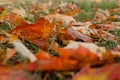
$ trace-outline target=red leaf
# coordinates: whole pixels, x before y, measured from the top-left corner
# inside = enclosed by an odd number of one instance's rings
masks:
[[[79,77],[82,77],[84,74],[84,79],[88,80],[92,80],[90,78],[86,78],[86,77],[91,76],[91,77],[95,77],[98,79],[96,80],[101,80],[100,74],[101,75],[105,76],[104,77],[104,79],[102,79],[102,80],[116,80],[120,80],[120,68],[119,70],[120,64],[115,64],[113,65],[108,65],[98,68],[90,68],[89,66],[85,67],[81,70],[79,70],[81,71],[77,73],[73,78],[73,80],[77,80],[81,78]]]
[[[75,49],[67,49],[59,48],[58,51],[59,56],[58,57],[56,56],[49,55],[49,54],[41,50],[40,49],[39,53],[36,54],[36,56],[38,59],[39,60],[33,63],[30,63],[28,64],[26,69],[30,71],[40,70],[47,71],[56,70],[56,71],[71,70],[75,70],[80,68],[88,64],[92,64],[98,61],[99,61],[99,59],[97,55],[93,53],[92,53],[87,49],[81,46],[79,48]]]
[[[22,70],[17,70],[13,68],[10,68],[9,66],[9,68],[5,66],[0,66],[0,80],[22,80],[26,79],[27,80],[31,80],[30,76],[27,74],[28,73]]]

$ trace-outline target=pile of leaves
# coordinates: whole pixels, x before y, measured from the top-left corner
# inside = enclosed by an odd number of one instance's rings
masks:
[[[0,2],[0,80],[120,80],[120,34],[120,9],[119,0],[114,1],[114,0],[108,1],[110,0],[103,1],[105,0],[95,0],[91,1],[87,0],[79,1],[68,0],[64,1],[64,0],[56,2],[55,0],[51,1],[51,0],[46,1],[38,0],[33,0],[35,1],[29,0],[19,0],[21,1],[13,0],[4,0]]]

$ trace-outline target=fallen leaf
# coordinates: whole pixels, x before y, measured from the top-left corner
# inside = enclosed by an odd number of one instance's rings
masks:
[[[0,43],[3,39],[3,36],[0,35]]]
[[[103,47],[100,47],[94,44],[95,43],[91,43],[79,42],[73,41],[69,41],[68,45],[65,47],[63,48],[67,49],[71,48],[75,49],[79,47],[80,45],[86,48],[92,52],[96,54],[101,58],[102,56],[106,51],[107,50]]]
[[[43,18],[39,18],[39,19],[35,21],[35,24],[27,24],[29,23],[25,24],[22,24],[17,26],[16,28],[12,29],[12,31],[10,31],[11,33],[21,38],[23,38],[24,37],[26,41],[28,41],[38,46],[43,45],[48,39],[48,38],[50,35],[54,27],[54,25],[47,20]]]
[[[19,70],[12,68],[9,67],[9,68],[6,66],[0,66],[0,79],[3,80],[22,80],[27,79],[28,80],[32,80],[30,75],[25,71],[23,70]]]
[[[92,42],[92,39],[90,37],[79,32],[78,31],[71,28],[68,28],[67,31],[68,36],[69,35],[73,35],[74,36],[78,39],[82,40],[86,42]]]
[[[64,25],[66,25],[76,22],[76,21],[73,17],[59,14],[56,14],[52,15],[47,15],[45,18],[51,22],[54,22],[52,21],[56,22],[60,22]]]
[[[107,73],[103,73],[99,74],[101,72],[94,71],[96,70],[89,67],[90,66],[86,66],[82,68],[77,74],[73,76],[72,80],[94,80],[92,79],[97,80],[106,80],[107,76]]]
[[[36,54],[36,56],[38,60],[35,62],[31,63],[31,62],[26,65],[28,66],[24,68],[27,69],[29,71],[33,71],[37,70],[44,71],[49,71],[53,70],[57,71],[72,70],[76,70],[88,64],[95,65],[93,64],[97,63],[98,60],[99,62],[99,57],[95,54],[91,52],[87,49],[81,46],[79,48],[75,49],[70,49],[58,48],[58,52],[59,56],[53,56],[45,52],[40,50],[39,53]]]
[[[85,67],[76,74],[73,78],[73,80],[83,80],[81,79],[86,80],[93,80],[91,79],[100,80],[119,80],[120,79],[119,75],[120,77],[120,68],[119,70],[120,64],[114,64],[112,65],[107,65],[100,68],[92,68],[88,66]]]
[[[7,34],[9,38],[9,41],[15,46],[15,50],[18,52],[24,57],[28,58],[31,62],[35,62],[37,59],[31,51],[30,53],[30,49],[29,51],[26,46],[18,39],[15,35]]]
[[[21,6],[21,8],[17,9],[19,8],[14,8],[13,7],[12,12],[23,17],[26,17],[27,15],[25,9],[24,10]]]
[[[2,12],[0,16],[0,20],[3,22],[7,21],[15,25],[24,24],[26,23],[23,18],[22,16],[21,18],[21,16],[14,13],[10,12],[6,10],[2,11]]]
[[[40,60],[44,59],[42,60],[46,59],[50,59],[50,55],[42,50],[38,50],[40,51],[36,54],[34,55],[38,58],[36,59],[42,59]]]
[[[75,69],[75,67],[77,63],[77,61],[73,60],[71,60],[59,57],[51,57],[50,59],[44,60],[39,59],[39,61],[32,63],[28,63],[26,69],[29,71],[33,71],[37,70],[42,71],[54,71],[52,70],[57,71],[71,70]]]
[[[43,71],[48,71],[55,70],[59,71],[68,70],[74,69],[75,65],[76,65],[77,61],[68,59],[67,58],[57,57],[50,55],[47,53],[41,50],[36,54],[36,56],[38,60],[36,62],[32,63],[28,63],[26,69],[30,71],[40,70]]]
[[[111,53],[117,55],[119,55],[120,57],[120,45],[119,45],[115,48],[110,50]]]
[[[24,20],[22,16],[21,18],[21,16],[14,13],[9,13],[9,15],[7,15],[7,18],[5,20],[15,25],[26,24],[25,20]]]
[[[16,51],[15,49],[7,48],[6,50],[5,57],[3,63],[4,64],[13,56],[15,55]]]

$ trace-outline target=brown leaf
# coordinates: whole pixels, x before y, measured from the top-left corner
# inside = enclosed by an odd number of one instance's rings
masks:
[[[53,15],[47,15],[45,18],[51,22],[53,21],[56,22],[62,22],[60,23],[67,26],[69,24],[76,22],[76,21],[73,17],[59,14],[55,14]]]
[[[78,39],[82,40],[86,42],[92,42],[92,40],[89,36],[82,34],[76,30],[72,29],[73,28],[68,28],[67,31],[68,36],[69,35],[73,35],[74,36]]]

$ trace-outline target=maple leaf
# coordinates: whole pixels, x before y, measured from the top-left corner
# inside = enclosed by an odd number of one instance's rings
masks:
[[[36,54],[35,55],[37,59],[38,60],[34,62],[30,62],[27,64],[28,65],[22,68],[29,70],[27,71],[33,71],[37,70],[40,71],[38,70],[43,71],[49,71],[53,70],[57,71],[72,70],[80,69],[82,67],[88,64],[92,66],[98,65],[100,64],[104,64],[104,61],[106,62],[105,65],[106,64],[112,61],[112,59],[113,61],[115,57],[110,54],[106,53],[103,53],[105,54],[101,57],[99,57],[99,56],[88,49],[82,46],[78,46],[80,47],[73,49],[75,48],[67,48],[69,49],[62,48],[58,48],[57,51],[59,56],[53,56],[49,54],[48,53],[41,50]],[[102,60],[99,59],[101,58]],[[100,63],[101,62],[103,63]]]
[[[40,46],[40,45],[45,43],[46,39],[47,40],[51,33],[54,27],[54,25],[47,20],[46,20],[43,18],[38,18],[40,19],[36,20],[34,24],[27,24],[29,23],[25,24],[22,24],[17,26],[16,28],[12,29],[12,31],[11,32],[15,35],[21,38],[26,38],[24,39],[38,46]]]
[[[68,70],[74,69],[74,68],[76,65],[77,61],[68,59],[67,58],[57,57],[51,55],[41,50],[36,54],[36,56],[38,60],[36,62],[32,63],[28,63],[26,69],[29,71],[33,71],[37,70],[48,71],[55,70],[59,71]]]
[[[44,71],[49,71],[53,70],[58,71],[71,70],[75,70],[80,68],[88,64],[92,64],[92,65],[98,61],[99,61],[99,57],[95,54],[91,52],[87,49],[81,46],[79,48],[75,49],[70,49],[58,48],[58,52],[59,56],[53,56],[41,50],[36,54],[36,56],[38,60],[35,62],[31,63],[31,62],[26,65],[28,66],[24,68],[27,69],[29,71],[33,71],[37,70]]]
[[[80,65],[79,63],[76,68],[79,68],[85,66],[87,64],[95,65],[95,64],[99,63],[100,57],[99,59],[98,55],[92,52],[88,49],[82,46],[79,46],[79,47],[75,49],[73,48],[63,49],[65,48],[61,49],[63,48],[58,49],[58,54],[62,56],[60,57],[66,57],[72,59],[74,59],[78,61],[78,64],[80,61]],[[67,55],[68,55],[68,56],[67,57]]]
[[[64,58],[58,57],[51,57],[50,59],[42,60],[40,59],[36,62],[32,63],[28,63],[26,69],[29,71],[36,71],[34,70],[43,71],[53,71],[51,70],[58,71],[71,70],[75,69],[75,67],[77,63],[77,61]]]

